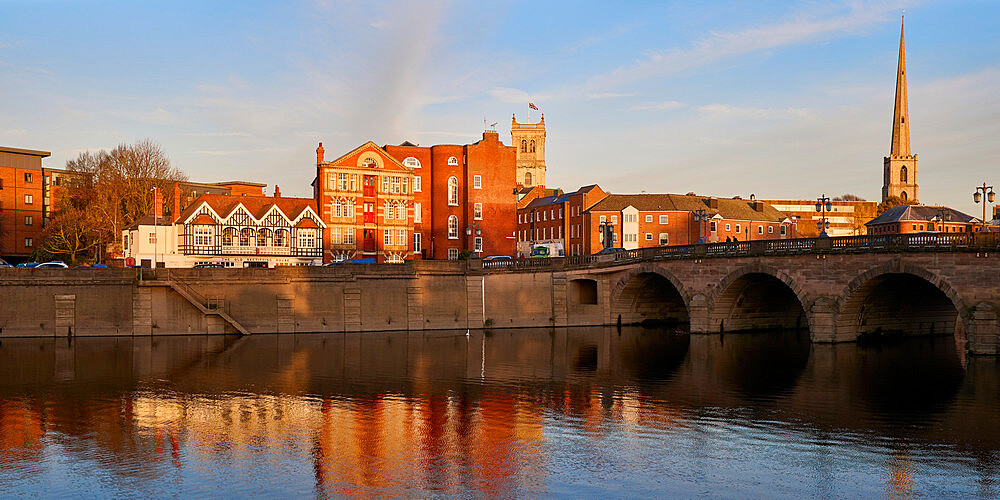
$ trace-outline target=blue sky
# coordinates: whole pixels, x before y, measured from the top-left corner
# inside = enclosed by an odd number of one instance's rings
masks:
[[[323,141],[329,157],[372,139],[377,143],[464,143],[478,140],[486,118],[509,144],[510,115],[526,120],[528,100],[546,113],[548,184],[569,190],[595,181],[612,192],[695,192],[722,196],[803,197],[852,192],[874,201],[880,198],[882,157],[888,153],[901,8],[906,8],[907,57],[913,150],[918,154],[922,203],[945,203],[976,215],[980,208],[970,200],[974,185],[992,181],[1000,160],[1000,1],[783,2],[381,2],[77,2],[0,0],[0,144],[53,151],[45,165],[59,167],[78,153],[145,138],[160,142],[175,165],[197,181],[244,179],[280,185],[286,195],[309,195],[316,143]]]

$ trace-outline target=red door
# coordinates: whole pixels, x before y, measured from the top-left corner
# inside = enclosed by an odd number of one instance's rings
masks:
[[[375,197],[375,190],[377,183],[377,176],[373,175],[363,175],[363,197]]]
[[[363,204],[364,212],[364,223],[375,223],[375,203],[370,202],[366,202]]]
[[[371,229],[365,229],[363,235],[363,248],[365,252],[375,252],[375,230]]]

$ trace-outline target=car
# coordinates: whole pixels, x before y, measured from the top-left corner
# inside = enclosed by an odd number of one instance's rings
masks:
[[[218,263],[204,263],[200,264],[197,264],[193,266],[194,269],[211,268],[224,268],[226,267],[222,264]]]
[[[485,261],[512,261],[513,259],[512,257],[505,255],[490,255],[492,256],[488,256],[483,259]]]
[[[493,255],[485,257],[482,261],[482,265],[485,267],[490,267],[494,268],[510,266],[514,264],[514,261],[512,257],[504,255]]]
[[[5,261],[1,258],[0,259],[0,268],[2,268],[15,267]]]
[[[18,268],[33,268],[39,265],[37,262],[23,262],[25,263],[20,263],[15,266]]]
[[[620,247],[610,247],[602,250],[596,253],[595,255],[607,255],[625,251],[625,249]]]
[[[35,266],[34,265],[34,269],[41,269],[45,268],[48,269],[52,269],[56,268],[63,269],[69,268],[68,265],[61,261],[50,261],[48,262],[42,263]]]

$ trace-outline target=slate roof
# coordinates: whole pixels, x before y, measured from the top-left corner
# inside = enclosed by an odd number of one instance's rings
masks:
[[[901,205],[887,210],[877,217],[866,223],[866,226],[904,221],[930,221],[940,214],[944,214],[945,222],[965,223],[974,222],[978,223],[980,220],[972,216],[946,206],[924,205]]]
[[[172,219],[168,216],[155,217],[152,215],[145,215],[136,220],[135,222],[126,228],[126,230],[137,230],[139,226],[169,226],[173,224]]]
[[[276,197],[256,196],[244,196],[213,194],[203,194],[180,213],[176,220],[182,222],[201,209],[202,203],[207,203],[216,213],[225,218],[241,203],[255,218],[260,219],[275,205],[290,220],[294,221],[306,208],[310,208],[317,213],[316,200],[311,198]]]
[[[786,213],[778,210],[766,202],[723,198],[714,198],[718,203],[718,208],[710,208],[710,202],[713,198],[706,197],[674,194],[610,194],[589,208],[588,212],[619,212],[630,205],[642,212],[673,211],[693,212],[703,208],[709,216],[718,215],[725,219],[734,220],[744,220],[774,222],[780,222],[790,218]],[[753,208],[753,203],[758,203],[762,206],[760,211]]]

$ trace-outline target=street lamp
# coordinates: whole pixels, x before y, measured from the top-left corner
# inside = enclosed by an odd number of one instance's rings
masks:
[[[154,186],[151,191],[153,191],[154,195],[153,207],[154,215],[154,256],[152,268],[153,266],[154,270],[157,266],[157,257],[159,237],[158,230],[158,187]]]
[[[603,237],[603,249],[611,248],[614,232],[614,224],[610,222],[604,221],[599,222],[599,229],[600,233]]]
[[[931,220],[935,222],[940,224],[935,228],[937,231],[941,231],[941,227],[944,226],[944,222],[952,220],[952,216],[950,212],[945,212],[939,210],[935,216]]]
[[[974,201],[978,204],[982,199],[983,195],[985,195],[986,199],[983,203],[983,207],[982,230],[985,230],[986,226],[986,221],[987,203],[993,203],[995,198],[995,194],[993,190],[993,186],[987,186],[985,181],[981,187],[976,187],[976,191],[974,194]]]
[[[704,243],[706,238],[703,236],[704,230],[704,222],[710,218],[707,213],[704,209],[699,209],[693,212],[694,216],[694,220],[699,223],[699,237],[697,243]]]
[[[481,235],[481,229],[478,224],[474,224],[469,225],[466,229],[466,235],[471,236],[474,230],[477,238]],[[480,253],[482,249],[477,250],[473,242],[472,249],[473,252]]]
[[[832,204],[829,197],[826,197],[824,193],[822,196],[818,198],[815,207],[816,212],[821,213],[821,220],[817,222],[817,226],[820,231],[819,237],[829,237],[826,231],[830,226],[826,213],[832,211]]]

